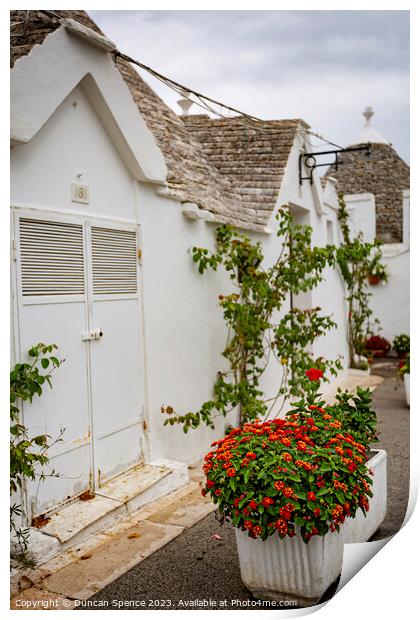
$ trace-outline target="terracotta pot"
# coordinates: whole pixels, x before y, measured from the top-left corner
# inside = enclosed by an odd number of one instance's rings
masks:
[[[368,280],[370,285],[377,285],[380,283],[381,279],[379,276],[373,275],[368,275]]]
[[[397,353],[398,359],[403,360],[407,358],[407,352],[398,352],[397,350]]]

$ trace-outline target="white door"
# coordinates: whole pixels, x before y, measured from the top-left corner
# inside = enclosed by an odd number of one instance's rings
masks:
[[[20,214],[16,216],[18,315],[20,352],[23,358],[31,346],[38,342],[58,344],[60,356],[66,360],[52,376],[53,389],[45,388],[43,396],[23,406],[23,419],[31,436],[45,432],[55,439],[64,427],[63,441],[55,444],[50,451],[51,466],[60,476],[48,478],[42,482],[29,482],[27,487],[28,507],[32,515],[40,514],[89,488],[94,490],[102,480],[117,473],[141,460],[143,376],[141,364],[141,336],[139,311],[138,236],[137,227],[67,216]]]
[[[138,250],[137,232],[135,228],[103,226],[94,224],[90,228],[90,242],[92,257],[90,320],[91,326],[102,334],[99,340],[90,343],[93,436],[96,479],[97,484],[140,460],[140,448],[143,400],[141,357],[141,339],[139,315]]]

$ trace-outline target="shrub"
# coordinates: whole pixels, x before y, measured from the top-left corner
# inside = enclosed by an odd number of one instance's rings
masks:
[[[299,532],[306,543],[315,535],[325,536],[329,531],[338,531],[346,518],[354,517],[360,507],[366,516],[372,494],[370,473],[366,465],[367,444],[375,435],[374,415],[370,410],[370,394],[360,389],[351,406],[349,396],[340,395],[341,400],[335,406],[325,406],[316,393],[320,381],[314,377],[306,398],[298,403],[285,419],[276,419],[246,423],[241,427],[232,429],[226,437],[212,444],[213,450],[206,455],[203,469],[207,477],[206,484],[202,491],[203,495],[210,494],[218,509],[222,521],[228,519],[235,527],[248,531],[249,537],[265,539],[277,534],[282,538],[295,535]],[[368,420],[368,429],[364,430],[362,424]]]
[[[61,440],[64,429],[61,430],[59,435],[54,441],[50,441],[50,436],[43,434],[32,437],[28,436],[27,428],[21,423],[20,414],[20,404],[23,400],[31,403],[34,397],[42,395],[45,384],[51,385],[51,372],[60,366],[63,361],[52,354],[57,349],[56,345],[47,345],[39,343],[31,348],[28,353],[31,363],[16,363],[10,374],[10,495],[17,492],[24,484],[25,479],[35,480],[37,476],[41,482],[47,476],[58,477],[57,473],[53,469],[47,474],[43,471],[37,472],[37,466],[45,466],[49,463],[48,450],[53,444]],[[16,538],[20,552],[19,561],[27,561],[26,554],[29,529],[20,527],[16,521],[22,514],[22,506],[16,503],[10,506],[10,529]]]
[[[336,325],[331,316],[323,316],[321,307],[309,308],[290,307],[291,296],[314,289],[322,280],[324,268],[335,264],[335,246],[318,247],[312,245],[312,227],[295,224],[288,207],[284,206],[276,215],[278,224],[279,254],[273,265],[264,268],[264,257],[261,243],[253,241],[230,226],[222,226],[217,229],[215,251],[196,247],[192,248],[192,257],[200,274],[210,270],[223,269],[231,281],[233,291],[217,296],[227,329],[227,342],[223,351],[224,367],[218,373],[213,389],[213,398],[204,402],[199,410],[179,415],[172,406],[162,406],[162,412],[171,415],[165,420],[164,425],[182,424],[185,432],[203,423],[214,428],[214,418],[231,414],[239,414],[239,424],[270,415],[275,411],[280,411],[288,397],[300,398],[303,394],[302,388],[305,378],[305,370],[313,366],[334,376],[342,367],[340,359],[314,358],[313,344]],[[265,371],[271,361],[279,363],[278,381],[273,394],[266,398],[260,386]]]
[[[382,350],[386,352],[390,350],[390,345],[389,341],[384,338],[377,335],[371,335],[365,342],[365,347],[367,351],[375,351]]]
[[[346,207],[343,194],[339,193],[339,202],[338,219],[340,223],[343,240],[337,251],[337,261],[346,287],[348,308],[347,335],[348,339],[350,367],[357,368],[356,356],[364,356],[366,352],[364,345],[367,335],[373,331],[374,326],[379,327],[379,320],[373,316],[373,312],[370,303],[371,294],[368,290],[368,286],[366,278],[371,268],[373,251],[375,253],[377,265],[380,265],[380,242],[369,243],[364,241],[362,233],[355,236],[351,234],[349,223],[349,214]]]
[[[406,334],[400,334],[394,338],[392,346],[395,351],[400,354],[403,353],[408,353],[410,350],[410,336]]]

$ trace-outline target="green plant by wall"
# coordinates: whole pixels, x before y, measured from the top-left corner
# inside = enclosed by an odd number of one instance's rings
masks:
[[[284,207],[276,214],[281,251],[275,263],[267,269],[263,267],[264,258],[260,241],[255,243],[229,225],[218,227],[216,235],[216,250],[212,252],[206,248],[193,247],[192,255],[201,275],[208,269],[224,269],[231,281],[235,291],[219,296],[219,302],[228,331],[227,344],[222,353],[227,362],[228,369],[219,371],[214,387],[214,398],[204,403],[199,411],[177,415],[171,407],[162,407],[162,411],[170,415],[165,424],[182,424],[185,432],[203,423],[212,427],[215,416],[227,416],[232,410],[239,410],[239,424],[266,416],[276,408],[280,410],[286,398],[302,396],[307,382],[305,371],[313,366],[336,375],[341,365],[340,360],[313,359],[311,348],[316,339],[337,325],[330,317],[321,315],[321,308],[302,309],[290,307],[291,296],[312,290],[321,281],[324,268],[335,263],[335,246],[311,247],[312,230],[310,226],[302,226],[294,223],[288,207]],[[273,355],[281,367],[279,389],[272,398],[265,400],[260,385],[260,379]],[[290,308],[279,318],[286,306]]]
[[[371,295],[368,291],[367,277],[373,260],[378,267],[381,263],[379,258],[381,241],[376,240],[372,243],[365,242],[361,233],[352,238],[348,222],[349,216],[343,196],[339,193],[339,204],[338,217],[340,224],[343,238],[343,242],[337,249],[337,261],[346,286],[347,293],[348,311],[347,331],[349,351],[350,367],[358,367],[357,358],[366,354],[365,345],[367,337],[379,328],[379,321],[374,317],[369,302]]]
[[[388,282],[389,276],[388,270],[386,265],[382,261],[382,253],[380,249],[374,253],[372,259],[368,262],[367,270],[368,276],[371,276],[379,278],[381,282],[385,283]]]
[[[38,466],[45,467],[49,461],[47,451],[52,445],[61,440],[64,429],[61,430],[59,435],[54,441],[50,442],[51,436],[42,434],[32,437],[28,436],[27,428],[21,423],[20,408],[20,402],[25,401],[31,402],[35,396],[41,396],[45,385],[52,386],[51,379],[51,372],[60,366],[63,361],[53,354],[57,348],[55,344],[47,345],[39,343],[29,350],[28,354],[31,359],[31,363],[17,363],[10,374],[10,495],[17,492],[23,486],[25,479],[35,480],[37,478],[41,481],[48,477],[58,477],[57,473],[53,469],[46,475],[43,469],[40,474],[36,471]],[[16,503],[10,506],[10,529],[18,544],[20,555],[17,559],[24,560],[27,548],[29,529],[21,527],[17,522],[22,514],[22,506]]]
[[[405,354],[410,352],[410,336],[406,334],[400,334],[395,337],[392,344],[394,350],[399,354]]]

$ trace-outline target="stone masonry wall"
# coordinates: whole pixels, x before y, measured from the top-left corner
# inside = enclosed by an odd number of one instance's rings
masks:
[[[342,163],[336,172],[333,166],[328,169],[327,175],[338,179],[337,190],[347,194],[371,192],[375,195],[376,213],[376,236],[386,243],[402,242],[403,236],[403,190],[409,189],[410,183],[410,168],[398,155],[390,144],[371,144],[371,156],[367,158],[364,152],[344,153],[338,158]]]

